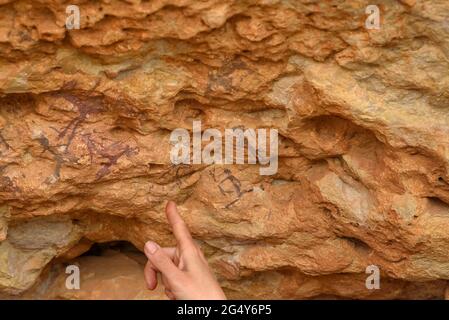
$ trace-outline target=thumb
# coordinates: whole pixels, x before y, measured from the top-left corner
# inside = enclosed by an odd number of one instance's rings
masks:
[[[159,245],[152,241],[148,241],[145,245],[144,250],[145,254],[153,266],[157,270],[154,270],[160,272],[169,279],[179,277],[182,273],[176,266],[168,255]]]

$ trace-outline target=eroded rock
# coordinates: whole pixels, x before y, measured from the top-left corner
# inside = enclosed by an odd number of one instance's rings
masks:
[[[44,298],[153,298],[140,287],[141,266],[120,255],[112,257],[79,257],[95,243],[125,240],[141,249],[148,238],[168,246],[174,241],[162,211],[167,200],[175,200],[195,238],[199,241],[228,296],[242,298],[444,298],[449,271],[449,143],[447,106],[449,102],[449,4],[445,1],[380,1],[380,30],[365,29],[367,1],[284,1],[184,0],[80,2],[80,30],[65,29],[66,4],[55,0],[0,1],[0,292],[6,296]],[[203,128],[273,128],[279,131],[279,170],[275,176],[260,176],[258,165],[173,165],[170,161],[170,132],[178,127],[192,131],[192,120],[201,120]],[[83,274],[86,292],[66,292],[63,286],[65,273],[58,264],[79,262],[83,272],[104,275],[88,280]],[[381,291],[365,288],[366,266],[374,264],[381,270]],[[124,266],[105,274],[108,263]],[[99,294],[104,288],[110,295]]]

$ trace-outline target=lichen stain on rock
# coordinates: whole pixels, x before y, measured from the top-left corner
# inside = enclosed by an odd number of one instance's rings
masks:
[[[365,29],[367,1],[285,1],[227,0],[87,1],[80,3],[80,30],[65,29],[65,4],[55,0],[0,0],[0,296],[10,298],[163,298],[162,292],[148,293],[140,283],[142,268],[138,251],[103,250],[104,255],[92,256],[90,248],[96,244],[126,241],[141,249],[148,238],[168,246],[174,241],[162,211],[167,200],[176,201],[195,238],[199,241],[216,275],[230,298],[279,298],[298,299],[328,297],[339,298],[444,298],[449,274],[449,115],[447,109],[449,101],[449,3],[445,1],[382,1],[380,30]],[[173,165],[170,161],[170,132],[177,128],[191,129],[192,120],[201,120],[203,128],[274,128],[279,130],[279,170],[275,176],[260,176],[258,165]],[[85,268],[85,290],[76,293],[65,291],[63,265],[71,262]],[[381,270],[381,290],[369,290],[365,287],[366,267],[373,264]],[[110,290],[126,285],[122,296]]]

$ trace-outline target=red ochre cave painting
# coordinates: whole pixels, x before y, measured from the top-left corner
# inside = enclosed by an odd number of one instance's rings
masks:
[[[100,97],[89,97],[91,98],[78,97],[72,94],[64,92],[54,93],[52,96],[61,97],[70,102],[78,110],[78,115],[74,118],[61,130],[50,127],[58,133],[57,138],[57,143],[52,145],[47,137],[42,133],[38,140],[45,152],[51,153],[55,161],[55,168],[53,173],[53,179],[59,179],[61,167],[64,163],[78,164],[79,159],[70,153],[70,147],[76,136],[86,145],[90,159],[91,165],[95,156],[106,160],[96,174],[96,181],[110,173],[110,168],[117,164],[118,160],[123,156],[130,157],[138,153],[138,148],[134,148],[120,141],[114,141],[101,137],[96,136],[92,133],[83,133],[81,128],[83,124],[89,116],[103,112],[106,109],[103,104],[103,99]],[[52,179],[50,176],[45,183],[50,183]]]

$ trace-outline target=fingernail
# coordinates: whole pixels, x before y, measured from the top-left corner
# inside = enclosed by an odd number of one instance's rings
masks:
[[[160,246],[155,243],[151,241],[148,241],[145,245],[145,250],[151,254],[154,254],[158,249],[159,247]]]
[[[172,207],[176,208],[176,204],[175,202],[170,200],[170,201],[167,202],[166,208],[169,209],[167,208]]]

